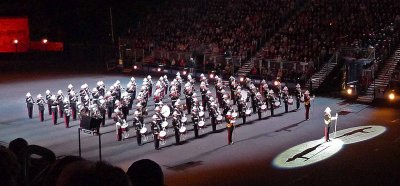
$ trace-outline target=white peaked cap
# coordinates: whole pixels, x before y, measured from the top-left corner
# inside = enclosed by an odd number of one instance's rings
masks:
[[[161,77],[158,79],[163,80],[163,76],[159,76]]]
[[[152,118],[153,119],[157,119],[158,118],[157,115],[153,115]]]
[[[28,97],[32,96],[31,95],[29,91],[26,95]]]
[[[142,104],[141,103],[137,103],[136,106],[137,107],[142,107]]]
[[[167,79],[167,75],[164,75],[164,79]]]
[[[42,96],[43,95],[39,94],[37,96],[38,99],[42,98]]]
[[[149,79],[153,78],[149,75],[146,77]]]
[[[82,86],[81,84],[81,89],[84,89],[85,87],[84,83]]]
[[[133,77],[132,76],[130,80],[132,81],[135,81],[135,78]]]
[[[99,90],[97,88],[93,88],[92,90],[93,92],[97,92]]]
[[[117,79],[115,83],[117,84],[120,84],[120,81],[118,80]]]
[[[286,91],[287,90],[288,90],[287,86],[286,86],[282,89]]]
[[[58,90],[58,94],[62,94],[62,90]]]
[[[68,86],[69,89],[72,89],[73,87],[72,83],[71,85],[70,83]]]
[[[52,95],[51,98],[52,100],[56,100],[56,96],[54,95]]]
[[[269,89],[269,93],[272,94],[275,92],[271,89],[270,91]]]
[[[70,93],[70,95],[74,96],[75,95],[75,91],[71,90]]]
[[[98,81],[97,84],[97,86],[101,86],[102,85],[101,81]]]
[[[46,90],[46,94],[50,94],[50,90]]]
[[[304,94],[310,94],[308,90],[306,90]]]
[[[331,111],[330,107],[327,107],[324,112],[327,113],[331,113]]]

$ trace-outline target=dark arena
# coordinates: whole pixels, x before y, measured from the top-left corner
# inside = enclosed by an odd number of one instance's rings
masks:
[[[0,3],[0,186],[108,186],[165,185],[170,186],[213,185],[400,185],[400,88],[400,0],[145,0],[95,1],[13,0]]]

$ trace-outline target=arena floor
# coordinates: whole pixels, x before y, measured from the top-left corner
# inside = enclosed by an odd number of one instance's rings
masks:
[[[130,130],[130,137],[123,141],[116,141],[114,121],[106,120],[106,127],[101,128],[102,154],[103,159],[126,170],[134,161],[145,158],[151,159],[160,164],[164,172],[166,185],[398,185],[400,181],[398,168],[400,164],[400,117],[399,110],[388,108],[378,108],[365,105],[344,102],[340,99],[317,96],[312,103],[311,120],[304,121],[304,107],[297,111],[292,111],[285,114],[282,107],[275,111],[276,117],[270,117],[269,111],[263,114],[263,120],[258,120],[256,113],[247,119],[247,124],[243,125],[241,119],[238,120],[234,135],[234,145],[227,145],[227,133],[224,125],[217,125],[218,133],[211,133],[211,127],[206,128],[199,139],[194,139],[194,132],[190,130],[182,145],[176,145],[171,129],[166,144],[159,150],[154,150],[152,139],[141,146],[137,146],[134,130]],[[59,118],[57,126],[52,125],[51,117],[45,114],[45,122],[39,122],[36,105],[34,109],[34,118],[29,120],[26,109],[25,94],[29,91],[35,99],[38,92],[45,96],[45,90],[50,89],[54,95],[60,88],[65,92],[68,84],[72,83],[77,91],[82,83],[88,83],[90,88],[94,87],[97,81],[103,80],[107,87],[119,79],[124,87],[131,77],[124,75],[94,74],[49,74],[33,73],[28,75],[12,75],[2,76],[0,82],[0,142],[7,143],[18,137],[25,138],[29,143],[44,146],[54,151],[57,156],[70,155],[78,155],[78,131],[79,121],[73,121],[70,128],[65,128],[63,120]],[[324,133],[323,112],[327,106],[331,107],[333,113],[339,113],[336,135],[333,126],[331,137],[337,136],[330,142],[325,143],[322,138]],[[98,137],[82,134],[82,156],[90,160],[98,160]],[[153,113],[154,103],[149,100],[149,115]],[[142,78],[137,78],[138,85],[142,84]],[[131,114],[127,120],[133,119]],[[151,121],[149,117],[144,121]],[[154,76],[155,81],[159,77]]]

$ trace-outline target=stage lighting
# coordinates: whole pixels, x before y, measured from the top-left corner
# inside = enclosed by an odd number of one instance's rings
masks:
[[[18,44],[19,41],[16,39],[14,39],[13,42],[14,44]]]
[[[46,44],[48,41],[45,37],[42,41],[43,44]]]
[[[277,86],[281,83],[277,80],[275,80],[274,83],[275,86]]]
[[[212,72],[209,76],[210,78],[214,78],[214,74]]]
[[[158,69],[157,67],[157,71],[160,72],[161,70],[160,66]]]
[[[188,74],[187,73],[187,71],[185,70],[181,73],[184,75]]]
[[[135,65],[132,67],[136,70],[138,68],[137,65]]]
[[[393,90],[389,95],[388,98],[389,96],[389,100],[394,100],[395,99],[395,95]]]
[[[241,83],[242,82],[244,81],[244,77],[240,77],[239,79]]]

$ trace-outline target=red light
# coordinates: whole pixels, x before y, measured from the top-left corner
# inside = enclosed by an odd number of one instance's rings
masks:
[[[49,41],[47,39],[43,39],[42,42],[44,44],[45,44]]]
[[[16,39],[12,42],[15,44],[18,44],[19,41]]]

